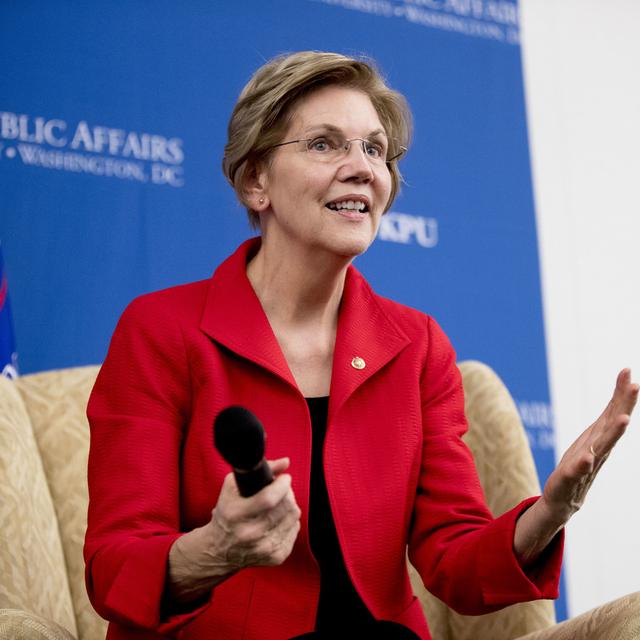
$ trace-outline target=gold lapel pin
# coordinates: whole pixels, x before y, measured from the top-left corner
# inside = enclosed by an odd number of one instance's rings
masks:
[[[364,360],[360,357],[357,356],[352,359],[351,363],[352,367],[358,370],[361,370],[365,368],[366,364]]]

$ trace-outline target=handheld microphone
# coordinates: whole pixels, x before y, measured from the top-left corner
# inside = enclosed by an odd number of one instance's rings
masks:
[[[213,433],[214,445],[225,460],[232,466],[235,478],[240,494],[244,497],[250,497],[272,482],[273,478],[271,470],[264,457],[266,435],[263,426],[258,418],[249,410],[240,406],[231,406],[222,410],[215,419]]]

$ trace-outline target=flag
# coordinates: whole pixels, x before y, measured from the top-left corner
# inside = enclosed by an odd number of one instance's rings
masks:
[[[0,243],[0,370],[1,374],[7,377],[14,378],[18,376],[17,355],[13,330],[13,326],[8,294],[8,285],[4,267],[4,263],[2,255],[2,248]]]

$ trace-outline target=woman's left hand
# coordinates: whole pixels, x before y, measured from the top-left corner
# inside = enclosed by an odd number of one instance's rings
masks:
[[[640,385],[631,383],[631,373],[629,369],[623,369],[618,375],[612,398],[599,418],[581,434],[565,453],[556,468],[549,477],[545,485],[542,498],[551,512],[560,520],[566,522],[583,504],[591,484],[616,443],[624,433],[629,423],[631,415],[638,399]]]
[[[514,550],[523,566],[533,562],[570,518],[583,504],[589,489],[597,474],[613,448],[625,431],[638,398],[640,385],[631,383],[631,371],[625,368],[618,375],[612,398],[599,418],[581,434],[565,453],[545,484],[542,497],[521,515],[516,524],[514,540]]]

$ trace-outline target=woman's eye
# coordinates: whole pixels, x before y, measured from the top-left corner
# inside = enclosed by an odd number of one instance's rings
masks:
[[[315,138],[309,142],[308,149],[313,152],[324,153],[328,151],[332,148],[329,142],[326,138]]]
[[[373,158],[379,159],[378,158],[383,158],[384,150],[381,144],[370,141],[365,142],[366,153]]]

